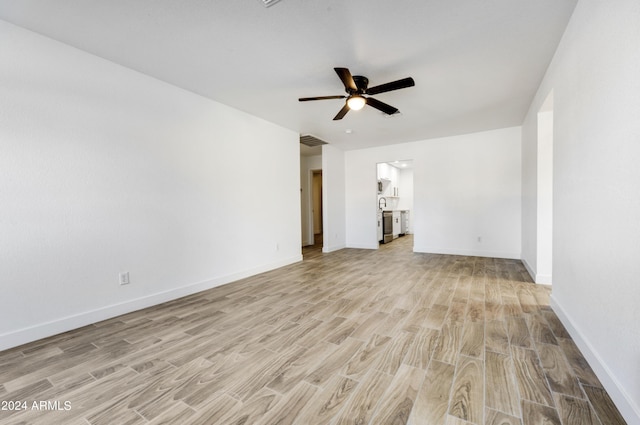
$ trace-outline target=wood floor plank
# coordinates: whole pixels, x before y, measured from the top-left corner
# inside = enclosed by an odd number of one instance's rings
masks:
[[[600,425],[600,422],[592,408],[586,400],[576,398],[563,394],[556,394],[554,396],[556,403],[557,409],[563,425]]]
[[[308,349],[301,347],[295,346],[289,346],[287,350],[277,354],[267,355],[264,362],[256,363],[256,367],[244,371],[245,379],[233,383],[225,388],[225,391],[231,394],[239,400],[245,401],[265,386],[276,376],[286,369],[297,360],[306,354]]]
[[[348,338],[344,343],[339,346],[318,366],[307,375],[304,380],[314,385],[323,386],[326,381],[330,378],[332,374],[338,371],[353,357],[363,344],[363,342],[355,339]]]
[[[517,291],[517,295],[523,312],[528,313],[535,313],[538,308],[538,304],[535,297],[527,290],[520,286]]]
[[[112,406],[119,405],[126,401],[130,393],[144,384],[143,379],[130,369],[125,369],[108,376],[99,381],[93,381],[84,387],[75,389],[65,397],[65,401],[71,401],[72,410],[56,412],[55,420],[61,423],[69,423],[96,415],[107,410]],[[48,423],[52,420],[51,413],[46,410],[33,410],[24,412],[27,415],[15,415],[17,420],[25,417],[24,422],[20,419],[15,423]],[[119,416],[122,412],[117,412]]]
[[[408,424],[413,425],[442,425],[446,419],[449,403],[449,399],[454,378],[455,366],[447,363],[436,361],[432,361],[426,372],[424,381],[418,393]]]
[[[334,328],[326,340],[335,344],[340,344],[350,336],[355,330],[361,326],[361,323],[352,319],[347,319],[338,326],[339,327]]]
[[[376,369],[394,376],[408,352],[415,337],[415,334],[408,332],[401,332],[399,335],[392,339],[385,350],[380,357],[378,362],[375,367]]]
[[[210,395],[219,392],[223,391],[227,388],[237,383],[237,378],[238,374],[246,372],[248,367],[253,371],[258,371],[264,366],[270,362],[273,354],[268,350],[262,350],[249,356],[238,358],[232,355],[224,356],[216,361],[215,366],[210,369],[198,373],[177,388],[174,398],[182,400],[191,407],[197,408],[207,402]]]
[[[307,425],[324,425],[329,423],[340,411],[344,406],[347,400],[358,384],[355,380],[337,375],[334,375],[328,383],[325,389],[320,391],[304,408],[296,420],[299,423]]]
[[[451,304],[447,313],[445,317],[445,321],[452,322],[464,322],[466,313],[467,305],[466,298],[465,301],[456,301]]]
[[[184,404],[180,404],[170,409],[165,411],[165,413],[161,415],[156,417],[152,420],[147,423],[150,425],[169,425],[181,423],[189,423],[189,418],[195,414],[195,410],[188,406]]]
[[[350,398],[337,419],[334,425],[344,425],[367,424],[369,423],[375,409],[382,396],[389,386],[393,377],[386,373],[375,370],[370,370],[369,372],[360,383]]]
[[[432,305],[426,318],[424,322],[423,321],[423,326],[435,329],[440,330],[446,316],[448,310],[448,306],[446,305],[435,303],[437,304]]]
[[[484,300],[469,300],[465,317],[465,321],[478,322],[484,322],[485,318],[485,307]]]
[[[556,345],[544,344],[537,344],[537,349],[541,363],[549,384],[552,391],[572,396],[578,398],[585,398],[580,386],[578,380],[560,348]]]
[[[334,353],[337,348],[337,345],[322,340],[307,356],[296,359],[285,368],[272,376],[272,380],[267,383],[265,386],[280,393],[285,393],[289,391],[301,380],[312,373],[315,369],[319,368],[324,360]]]
[[[518,417],[507,415],[506,413],[487,408],[485,412],[485,425],[522,425],[522,420]]]
[[[503,281],[500,286],[501,290],[502,304],[502,309],[505,320],[511,317],[522,317],[523,313],[520,303],[517,297],[510,293],[516,291],[511,287],[510,287]]]
[[[472,423],[482,423],[484,415],[484,365],[481,359],[464,356],[460,356],[456,369],[450,400],[449,414],[456,417]]]
[[[506,413],[510,415],[520,417],[520,407],[519,399],[514,378],[514,370],[510,355],[508,355],[487,351],[485,355],[485,376],[486,398],[485,403],[487,407]]]
[[[516,346],[527,348],[532,348],[533,344],[532,339],[529,333],[525,318],[521,316],[506,317],[507,332],[509,337],[510,344]]]
[[[229,414],[229,412],[237,412],[243,404],[240,401],[223,392],[220,392],[209,401],[199,408],[197,409],[197,413],[189,418],[189,425],[207,425],[219,423],[222,417]]]
[[[381,336],[377,334],[373,334],[365,344],[361,346],[358,350],[345,365],[341,372],[342,375],[358,380],[367,373],[370,368],[377,362],[381,355],[387,347],[392,337],[386,336]]]
[[[411,311],[411,312],[403,325],[402,330],[415,333],[419,331],[422,327],[429,313],[430,308],[424,306],[420,306]]]
[[[299,304],[295,309],[293,309],[289,312],[285,310],[281,313],[280,317],[283,318],[282,314],[290,314],[290,318],[288,320],[298,323],[305,319],[310,317],[318,319],[314,316],[318,313],[322,311],[326,308],[331,304],[328,300],[321,300],[320,302],[314,303],[309,302],[307,303],[304,302]],[[273,323],[277,323],[276,319]]]
[[[459,353],[463,329],[463,323],[453,321],[455,322],[447,322],[443,325],[437,347],[435,349],[433,359],[451,364],[455,364]]]
[[[406,424],[414,404],[416,396],[424,377],[425,371],[406,365],[401,365],[398,370],[389,387],[380,401],[371,420],[371,423],[390,424]]]
[[[300,383],[284,396],[263,416],[256,421],[256,425],[265,425],[280,424],[285,425],[294,424],[297,416],[304,407],[313,397],[317,391],[317,387],[302,380]]]
[[[499,286],[496,281],[493,277],[493,271],[486,269],[481,272],[484,278],[484,286],[485,304],[501,305],[502,301],[500,294]]]
[[[294,344],[302,346],[309,348],[315,346],[320,340],[324,340],[331,335],[332,330],[335,329],[343,323],[347,319],[342,317],[334,317],[329,321],[325,321],[318,325],[304,335],[301,336]]]
[[[485,350],[506,354],[510,354],[510,349],[509,338],[506,329],[506,324],[500,320],[492,320],[485,323]]]
[[[32,362],[26,359],[17,360],[7,363],[0,368],[0,379],[7,391],[11,392],[30,384],[38,382],[48,378],[52,375],[65,371],[69,364],[83,363],[91,360],[92,356],[90,352],[98,350],[93,344],[87,343],[82,343],[79,349],[68,354],[64,351],[60,354],[48,357]],[[25,362],[29,368],[24,368]]]
[[[147,375],[147,383],[129,396],[127,407],[135,410],[148,420],[152,419],[163,413],[167,405],[174,404],[174,396],[183,385],[188,386],[191,381],[196,377],[204,376],[215,364],[205,359],[196,359],[180,368],[169,368],[168,363],[161,361],[156,362],[153,365],[149,365],[145,368],[139,368],[135,369],[142,375]]]
[[[243,403],[240,409],[229,412],[219,419],[221,424],[236,425],[254,424],[268,412],[272,410],[274,406],[278,403],[282,396],[279,394],[267,388],[263,388],[251,397],[250,399]],[[174,422],[178,424],[183,422]],[[166,425],[173,424],[174,423],[170,423]]]
[[[498,320],[504,320],[504,313],[503,306],[500,301],[489,301],[485,303],[485,321]]]
[[[461,343],[460,354],[462,355],[479,358],[483,357],[485,349],[485,323],[477,321],[467,321],[464,325]]]
[[[547,384],[543,370],[539,362],[537,354],[531,350],[516,346],[512,346],[512,357],[514,364],[515,372],[521,398],[549,406],[553,405],[552,396]]]
[[[541,313],[547,322],[553,333],[555,337],[560,338],[571,338],[571,337],[566,329],[562,324],[554,312],[550,310],[542,310]]]
[[[447,419],[445,425],[478,425],[471,422],[466,421],[459,418],[451,415],[447,415]]]
[[[315,319],[310,319],[298,322],[296,327],[293,327],[287,331],[281,333],[269,343],[264,346],[275,351],[281,351],[286,349],[306,336],[314,332],[323,322]],[[334,338],[341,341],[349,335],[335,334]]]
[[[353,338],[366,341],[372,335],[370,334],[379,333],[377,328],[383,323],[389,320],[389,314],[382,312],[376,311],[364,319],[362,324],[357,327],[350,336]]]
[[[439,332],[430,328],[421,328],[416,334],[414,339],[407,353],[404,358],[403,363],[426,371],[439,340]]]
[[[602,386],[599,380],[586,360],[573,341],[573,340],[565,338],[558,338],[558,342],[569,362],[575,374],[583,384],[601,388]]]
[[[530,334],[534,341],[546,344],[552,344],[557,345],[557,341],[551,329],[544,318],[539,314],[534,313],[525,315],[525,320],[529,329]]]
[[[603,424],[612,425],[626,425],[626,422],[609,396],[604,389],[585,385],[583,387],[589,401]]]
[[[556,409],[551,407],[535,403],[528,400],[522,400],[523,425],[562,425]]]

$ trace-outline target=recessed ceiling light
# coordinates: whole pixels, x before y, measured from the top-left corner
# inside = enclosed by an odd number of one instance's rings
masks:
[[[347,134],[352,134],[353,130],[352,132],[352,129],[346,129],[345,132]]]

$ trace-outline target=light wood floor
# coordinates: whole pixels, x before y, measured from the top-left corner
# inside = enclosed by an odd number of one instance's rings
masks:
[[[318,248],[305,249],[305,261],[247,279],[0,353],[0,401],[27,401],[27,411],[0,411],[1,424],[294,424],[531,425],[616,425],[625,423],[549,305],[549,288],[532,284],[520,261],[411,253],[412,238],[408,235],[375,251],[348,249],[323,255]],[[33,402],[50,401],[49,410],[33,410]]]

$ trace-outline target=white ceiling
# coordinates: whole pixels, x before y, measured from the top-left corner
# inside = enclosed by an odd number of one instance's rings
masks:
[[[0,18],[138,71],[305,134],[311,134],[341,148],[348,150],[520,125],[563,32],[577,0],[283,0],[267,9],[257,0],[0,0]],[[371,107],[349,113],[342,121],[331,120],[343,104],[343,99],[299,103],[298,97],[344,94],[343,86],[332,68],[348,67],[354,75],[368,76],[371,86],[410,76],[414,78],[417,86],[375,96],[380,100],[399,108],[402,114],[389,118]]]

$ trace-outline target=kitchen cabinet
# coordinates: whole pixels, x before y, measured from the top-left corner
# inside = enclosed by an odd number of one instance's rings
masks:
[[[397,168],[386,163],[378,163],[377,166],[377,174],[378,180],[381,184],[382,191],[379,191],[379,194],[385,197],[398,197],[399,171]]]
[[[403,236],[409,233],[409,224],[410,212],[407,210],[402,210],[401,213],[401,229],[400,234]]]
[[[389,164],[384,163],[381,163],[377,164],[377,170],[378,178],[380,179],[384,179],[391,180],[392,178],[391,174],[392,172],[391,168],[394,168],[389,165]]]
[[[392,229],[393,239],[398,238],[401,232],[401,212],[399,211],[393,211],[393,220]]]

